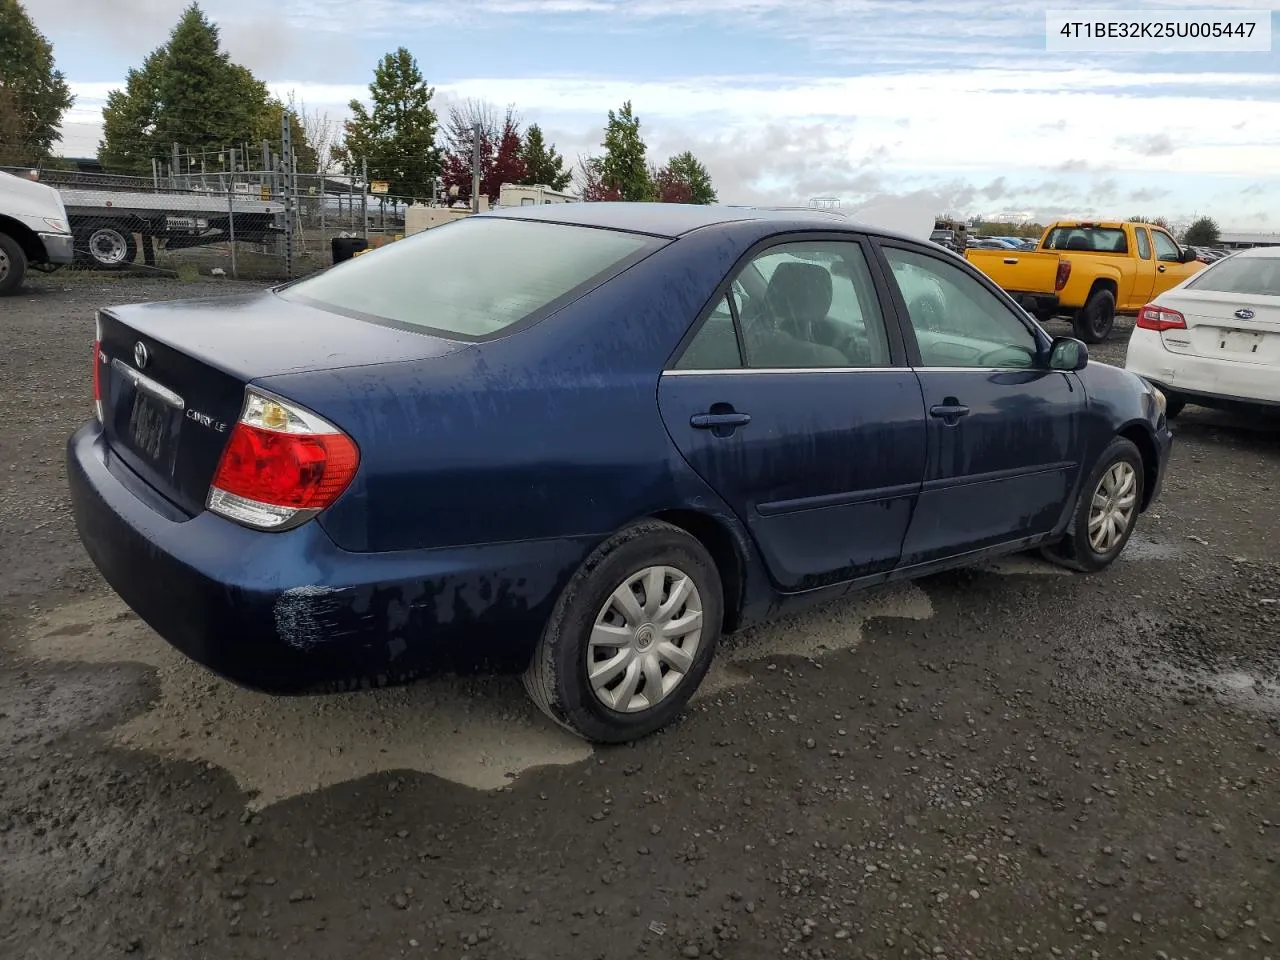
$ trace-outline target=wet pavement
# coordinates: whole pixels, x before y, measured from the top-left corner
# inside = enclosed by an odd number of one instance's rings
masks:
[[[1024,556],[875,591],[733,637],[682,723],[634,747],[590,748],[543,720],[512,678],[439,678],[396,689],[280,700],[230,686],[171,652],[104,588],[76,542],[65,499],[61,444],[89,412],[88,368],[94,306],[231,289],[232,285],[53,277],[0,307],[11,345],[1,363],[0,518],[0,958],[384,957],[517,958],[1280,957],[1280,579],[1280,423],[1189,409],[1178,421],[1173,473],[1122,559],[1106,573],[1082,577]],[[1092,355],[1118,362],[1127,330]]]

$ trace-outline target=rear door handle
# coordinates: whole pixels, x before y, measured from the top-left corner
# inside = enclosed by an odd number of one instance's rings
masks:
[[[1019,262],[1018,258],[1004,258],[1003,263],[1007,265],[1015,265]]]
[[[714,414],[710,413],[698,414],[691,417],[690,422],[691,426],[698,429],[733,428],[747,425],[751,420],[750,414],[735,412],[733,413],[720,413]]]
[[[970,410],[968,406],[959,403],[952,398],[948,398],[946,402],[930,407],[930,416],[941,419],[949,425],[954,425],[960,418],[969,414]]]

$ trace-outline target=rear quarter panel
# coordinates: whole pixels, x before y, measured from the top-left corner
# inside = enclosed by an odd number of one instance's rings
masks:
[[[631,520],[660,510],[687,507],[730,516],[716,496],[691,472],[672,444],[658,413],[656,394],[661,368],[726,271],[761,230],[749,224],[737,230],[703,230],[673,242],[611,281],[537,324],[506,337],[468,347],[449,356],[368,367],[266,378],[263,386],[311,408],[346,429],[360,446],[361,466],[351,488],[319,520],[338,545],[350,551],[376,552],[578,536],[604,537]]]
[[[1134,261],[1131,257],[1081,252],[1061,251],[1063,257],[1071,262],[1071,271],[1067,282],[1059,295],[1059,302],[1065,308],[1075,309],[1084,306],[1097,280],[1108,280],[1115,286],[1117,309],[1123,309],[1133,285],[1135,270]]]

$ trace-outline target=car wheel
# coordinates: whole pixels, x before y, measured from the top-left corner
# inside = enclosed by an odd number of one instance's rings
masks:
[[[80,261],[101,270],[119,270],[128,267],[137,259],[137,243],[132,233],[125,229],[103,224],[98,224],[82,230],[77,233],[75,245]]]
[[[1104,288],[1093,291],[1084,305],[1076,314],[1073,324],[1075,336],[1088,344],[1103,342],[1110,333],[1114,325],[1116,301],[1111,291]]]
[[[1172,420],[1180,415],[1186,404],[1186,399],[1175,394],[1170,393],[1166,391],[1166,408],[1165,413],[1166,419]]]
[[[17,241],[6,233],[0,232],[0,295],[8,295],[17,291],[24,281],[27,264],[26,255]]]
[[[1137,522],[1144,485],[1144,470],[1141,456],[1136,446],[1126,438],[1116,437],[1103,452],[1082,491],[1063,540],[1041,551],[1046,558],[1063,566],[1083,572],[1097,572],[1109,566],[1123,551]]]
[[[634,741],[665,727],[680,714],[709,669],[723,621],[723,591],[718,569],[703,544],[680,528],[660,521],[643,521],[621,530],[593,551],[567,584],[554,607],[522,682],[533,702],[554,721],[584,739],[606,744]]]

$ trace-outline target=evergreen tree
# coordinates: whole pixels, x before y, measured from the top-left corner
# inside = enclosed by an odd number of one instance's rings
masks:
[[[1205,216],[1195,219],[1186,230],[1182,239],[1185,244],[1194,246],[1215,247],[1220,241],[1220,230],[1217,223],[1213,218]]]
[[[0,0],[0,163],[33,164],[47,158],[58,139],[63,116],[73,103],[74,99],[62,73],[55,68],[51,44],[37,29],[21,3],[16,0]]]
[[[681,202],[707,205],[716,203],[718,198],[707,169],[690,151],[685,151],[669,159],[665,169],[668,175],[673,182],[682,186],[687,193],[688,199]]]
[[[344,143],[334,150],[335,158],[352,174],[359,173],[363,162],[367,162],[369,178],[390,181],[389,195],[409,201],[432,197],[434,178],[442,172],[440,151],[436,144],[437,116],[431,106],[434,89],[426,84],[416,61],[406,48],[402,47],[384,56],[375,69],[374,79],[369,86],[372,111],[355,99],[349,105],[353,117],[346,122]]]
[[[231,61],[229,54],[221,48],[219,29],[194,2],[186,8],[165,44],[147,56],[140,68],[129,70],[124,89],[110,92],[104,112],[104,137],[99,150],[99,161],[112,172],[148,174],[152,158],[167,160],[174,144],[218,169],[220,152],[247,142],[254,145],[264,139],[280,141],[280,104],[269,96],[266,86],[246,68]],[[304,144],[300,124],[295,128],[295,152]]]
[[[542,131],[538,124],[531,124],[525,132],[521,156],[524,163],[526,172],[522,182],[531,185],[546,185],[557,191],[564,191],[573,179],[572,171],[565,170],[563,157],[556,151],[554,144],[547,144]]]
[[[602,145],[605,149],[600,168],[601,182],[606,189],[615,190],[623,201],[647,201],[655,198],[646,158],[646,146],[640,134],[640,120],[633,113],[631,103],[628,99],[617,112],[610,109]]]

